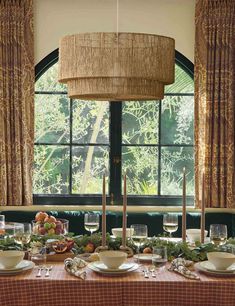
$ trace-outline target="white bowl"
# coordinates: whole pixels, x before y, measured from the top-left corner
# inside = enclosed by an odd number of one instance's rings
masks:
[[[25,253],[22,251],[12,250],[8,250],[10,251],[1,251],[0,254],[0,263],[5,269],[9,269],[13,268],[23,260]]]
[[[191,241],[192,243],[198,241],[202,240],[201,239],[201,229],[187,229],[186,232],[186,234],[190,243]],[[206,229],[204,232],[204,238],[206,238],[208,233],[208,232]]]
[[[119,251],[104,251],[99,253],[100,260],[110,269],[117,269],[123,264],[127,257],[127,255],[125,252]]]
[[[207,255],[208,261],[214,265],[217,270],[225,270],[234,263],[235,263],[235,255],[231,253],[221,252],[208,252]]]
[[[112,230],[112,234],[116,237],[122,237],[122,235],[123,229],[121,228],[113,228]],[[132,228],[126,228],[126,237],[129,238],[130,238],[134,231],[134,229]]]

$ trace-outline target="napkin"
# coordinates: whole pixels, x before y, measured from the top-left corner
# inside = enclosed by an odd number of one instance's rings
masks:
[[[68,258],[64,260],[65,268],[66,271],[70,274],[79,278],[83,280],[85,280],[86,276],[86,271],[83,269],[86,267],[87,263],[83,260],[79,258],[76,257],[72,259],[70,258]]]
[[[187,278],[191,279],[200,280],[200,278],[193,272],[186,268],[189,266],[194,262],[190,261],[189,261],[182,258],[177,258],[172,261],[170,266],[168,269],[169,271],[173,271],[178,273],[182,275]]]

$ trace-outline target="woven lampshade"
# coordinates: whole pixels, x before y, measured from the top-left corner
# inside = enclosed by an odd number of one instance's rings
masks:
[[[125,100],[151,100],[162,99],[164,96],[164,85],[174,83],[174,73],[175,51],[174,39],[167,37],[149,34],[131,33],[81,33],[79,34],[66,36],[61,39],[59,51],[59,81],[67,84],[69,97],[90,100],[110,100],[114,101]]]

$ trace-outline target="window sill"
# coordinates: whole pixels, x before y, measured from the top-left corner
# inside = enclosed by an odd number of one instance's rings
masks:
[[[102,211],[102,205],[57,205],[33,205],[31,206],[1,206],[0,210],[3,211]],[[140,206],[132,205],[127,207],[127,212],[138,212],[142,213],[161,212],[182,212],[182,207],[180,206]],[[219,212],[234,213],[235,215],[235,209],[223,208],[207,208],[206,211],[212,213],[214,212],[219,213]],[[107,205],[107,211],[116,212],[122,212],[122,206],[112,205]],[[200,208],[199,210],[192,206],[187,207],[187,212],[200,212]]]

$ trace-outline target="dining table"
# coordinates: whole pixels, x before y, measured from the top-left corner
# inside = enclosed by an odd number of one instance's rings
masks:
[[[63,262],[53,262],[50,277],[46,277],[44,272],[41,277],[36,277],[38,271],[37,267],[31,270],[17,275],[7,276],[0,276],[0,305],[3,306],[71,306],[75,305],[88,306],[119,306],[123,305],[128,306],[167,306],[171,305],[190,306],[198,305],[203,306],[235,306],[235,277],[227,275],[221,277],[203,274],[196,270],[195,273],[201,278],[198,280],[190,280],[181,275],[167,269],[168,266],[156,274],[156,277],[145,278],[143,272],[143,266],[148,267],[144,264],[137,270],[124,275],[113,276],[100,274],[95,272],[88,267],[85,267],[87,274],[85,281],[70,274],[65,270]]]

